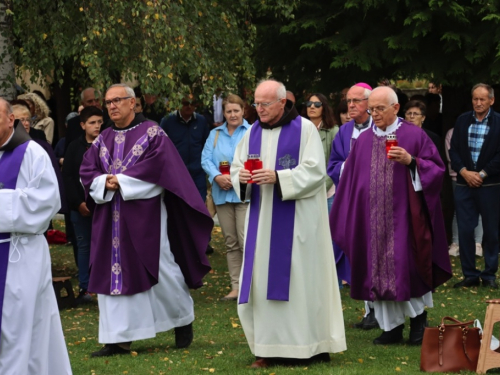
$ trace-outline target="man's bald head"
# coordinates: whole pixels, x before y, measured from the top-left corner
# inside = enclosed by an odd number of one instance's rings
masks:
[[[255,106],[261,122],[265,123],[269,125],[273,125],[279,121],[283,115],[286,102],[286,88],[282,83],[274,80],[267,80],[260,82],[255,91]]]
[[[12,110],[12,106],[4,99],[0,97],[0,147],[4,145],[10,137],[12,135],[15,118]]]
[[[368,107],[372,115],[373,120],[376,126],[383,130],[396,121],[399,108],[398,98],[396,93],[392,88],[385,86],[380,86],[373,90],[368,100]]]
[[[101,109],[102,109],[101,96],[99,92],[90,86],[89,88],[84,89],[81,94],[81,103],[84,107],[95,106]]]

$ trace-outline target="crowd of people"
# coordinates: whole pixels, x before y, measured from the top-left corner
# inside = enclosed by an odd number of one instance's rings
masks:
[[[337,105],[332,107],[332,96],[316,92],[305,94],[300,104],[281,82],[270,79],[258,83],[251,103],[234,94],[217,92],[211,107],[199,113],[195,96],[185,96],[179,109],[171,113],[161,113],[156,96],[144,95],[124,84],[114,84],[102,95],[91,86],[81,92],[81,109],[66,116],[66,136],[54,144],[54,124],[45,101],[36,93],[25,94],[10,102],[0,99],[0,206],[6,208],[0,217],[0,373],[71,374],[71,369],[52,287],[49,249],[43,236],[56,212],[64,213],[78,271],[78,304],[97,301],[99,308],[99,341],[104,347],[90,355],[100,357],[130,353],[134,341],[155,337],[157,333],[175,329],[175,347],[187,348],[193,340],[194,304],[188,289],[199,288],[210,269],[212,218],[216,213],[225,241],[230,291],[221,301],[237,301],[237,310],[251,352],[257,357],[250,367],[263,368],[278,364],[307,364],[330,361],[329,354],[347,350],[339,288],[348,285],[351,297],[364,302],[365,316],[354,328],[383,330],[373,342],[376,346],[402,343],[406,317],[410,322],[409,344],[421,345],[434,290],[452,277],[450,256],[460,256],[464,278],[453,287],[485,287],[497,289],[500,211],[500,115],[493,110],[494,91],[488,84],[476,84],[471,91],[473,110],[462,114],[444,139],[440,115],[443,105],[441,85],[430,82],[428,94],[409,97],[383,79],[375,89],[363,81],[343,90]],[[451,246],[447,241],[441,201],[446,165],[453,182],[455,213]],[[485,270],[477,270],[475,256],[484,256]],[[58,346],[57,358],[51,353]]]

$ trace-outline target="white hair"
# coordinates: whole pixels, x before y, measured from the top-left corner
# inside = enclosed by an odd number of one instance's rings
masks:
[[[278,85],[276,92],[277,98],[278,100],[286,98],[286,93],[287,91],[285,86],[283,83],[273,79],[265,79],[258,82],[257,87],[259,87],[262,83],[269,82],[276,82]]]
[[[5,108],[7,115],[9,115],[13,113],[13,108],[11,104],[5,99],[0,97],[0,104],[3,104]],[[28,108],[28,112],[30,112],[29,110]]]
[[[127,85],[122,83],[117,83],[119,84],[114,84],[109,87],[106,92],[106,93],[111,89],[116,87],[120,87],[124,88],[128,96],[129,96],[132,98],[137,98],[133,89]]]
[[[99,94],[100,94],[96,89],[92,87],[88,87],[83,90],[82,91],[80,95],[82,103],[84,99],[85,94],[84,96],[84,93],[88,90],[92,90],[94,91],[94,95]]]
[[[366,88],[364,88],[364,97],[367,99],[370,95],[372,92],[372,91]]]
[[[394,104],[398,103],[398,98],[396,92],[391,88],[387,86],[379,86],[372,91],[372,93],[374,93],[378,91],[382,91],[386,92],[386,95],[388,100],[390,104]]]

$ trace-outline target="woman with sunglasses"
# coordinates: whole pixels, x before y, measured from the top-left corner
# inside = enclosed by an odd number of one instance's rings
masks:
[[[304,104],[307,112],[305,117],[309,119],[317,128],[321,137],[325,158],[325,163],[326,167],[330,158],[331,148],[333,140],[339,129],[339,128],[335,123],[333,111],[326,97],[320,93],[314,93],[309,95]],[[330,211],[333,202],[333,198],[335,191],[335,187],[331,178],[327,176],[326,181],[328,211]]]

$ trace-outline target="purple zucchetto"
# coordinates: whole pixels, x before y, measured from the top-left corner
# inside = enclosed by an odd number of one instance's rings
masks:
[[[371,86],[366,83],[362,82],[358,82],[360,83],[357,83],[353,86],[357,86],[362,87],[371,91],[373,90]]]

